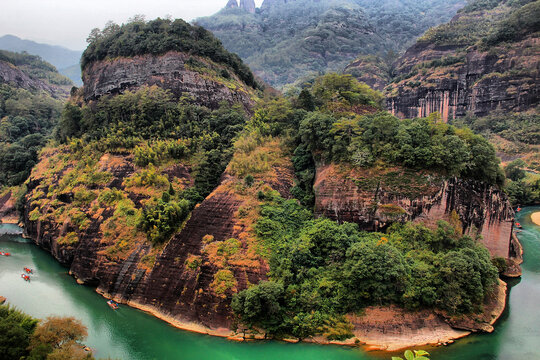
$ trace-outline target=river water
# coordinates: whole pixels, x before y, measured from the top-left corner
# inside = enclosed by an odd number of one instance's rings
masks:
[[[96,293],[93,288],[77,285],[74,279],[50,255],[19,235],[20,231],[15,225],[0,225],[0,250],[11,252],[11,257],[0,257],[0,294],[8,299],[9,303],[37,318],[44,318],[50,315],[75,316],[87,326],[89,335],[86,344],[95,350],[95,358],[138,359],[226,360],[269,359],[290,360],[339,359],[347,360],[390,359],[391,354],[367,353],[359,349],[334,346],[323,346],[311,344],[290,344],[276,341],[241,343],[204,335],[195,334],[177,329],[145,313],[122,305],[118,311],[111,310],[104,299]],[[540,228],[531,222],[530,214],[540,208],[526,208],[517,214],[517,221],[523,225],[523,231],[518,235],[525,250],[522,281],[513,281],[508,307],[492,334],[472,335],[444,348],[424,348],[432,353],[432,360],[458,359],[462,360],[519,359],[540,359],[540,236]],[[23,266],[31,267],[35,272],[30,283],[23,281],[20,276]]]

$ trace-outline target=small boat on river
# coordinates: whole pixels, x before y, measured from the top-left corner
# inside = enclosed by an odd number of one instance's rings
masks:
[[[23,273],[22,275],[21,273],[21,278],[25,279],[24,280],[29,282],[30,280],[30,276],[27,276],[29,275]]]
[[[3,256],[9,256],[12,255],[8,252],[0,251],[0,255]]]
[[[118,304],[112,300],[108,300],[110,301],[107,301],[107,303],[111,309],[116,310],[119,308]]]
[[[29,268],[25,267],[23,269],[26,273],[31,274],[33,274],[33,270]]]

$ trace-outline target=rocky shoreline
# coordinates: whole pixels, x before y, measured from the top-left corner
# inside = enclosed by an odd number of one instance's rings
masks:
[[[468,316],[456,317],[451,317],[442,312],[431,310],[425,310],[410,312],[393,305],[384,307],[380,306],[366,308],[365,312],[361,317],[350,313],[347,317],[354,326],[354,337],[343,341],[331,341],[321,336],[307,338],[302,340],[289,338],[279,340],[290,342],[303,342],[327,345],[334,345],[360,347],[367,351],[378,351],[393,352],[406,349],[424,346],[439,346],[452,344],[456,340],[477,332],[485,332],[490,333],[494,331],[494,325],[503,313],[506,306],[507,294],[507,284],[499,279],[499,284],[485,303],[484,312]],[[263,333],[245,333],[235,332],[226,328],[210,328],[203,325],[166,314],[156,308],[133,301],[123,302],[127,305],[146,312],[182,330],[208,335],[226,338],[235,341],[253,341],[270,339]],[[122,299],[113,297],[105,292],[96,290],[103,297],[122,303]]]

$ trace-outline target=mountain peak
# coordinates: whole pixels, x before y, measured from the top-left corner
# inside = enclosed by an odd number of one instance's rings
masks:
[[[238,5],[237,0],[229,0],[225,8],[238,8]]]
[[[254,14],[256,10],[256,8],[254,0],[240,0],[240,8],[252,14]]]

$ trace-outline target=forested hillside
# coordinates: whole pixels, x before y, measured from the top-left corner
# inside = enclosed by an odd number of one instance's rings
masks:
[[[483,134],[494,144],[500,157],[507,163],[522,170],[524,175],[508,180],[508,191],[515,204],[531,204],[540,202],[540,179],[537,173],[540,169],[540,116],[537,111],[540,104],[540,79],[539,75],[540,57],[539,33],[540,27],[540,2],[528,0],[478,0],[469,2],[450,22],[430,29],[390,67],[382,67],[385,71],[375,72],[372,68],[381,69],[377,62],[356,62],[347,69],[361,79],[390,83],[384,92],[388,99],[387,106],[395,115],[404,118],[429,115],[434,112],[440,113],[444,121],[458,125],[466,125]]]
[[[284,2],[266,0],[260,9],[252,13],[236,7],[227,7],[211,17],[197,19],[196,23],[212,31],[223,43],[227,49],[240,55],[256,74],[272,85],[278,87],[295,82],[304,77],[341,69],[360,54],[377,54],[398,53],[403,50],[427,29],[450,19],[460,7],[464,6],[464,0],[439,1],[441,0],[405,1],[395,1],[337,0],[318,2],[307,0],[299,0]]]
[[[0,51],[0,187],[18,185],[24,182],[37,162],[37,154],[40,148],[44,146],[59,118],[62,105],[61,98],[66,96],[67,92],[66,88],[71,87],[71,81],[57,72],[53,66],[32,55]]]
[[[0,38],[0,49],[21,53],[25,52],[29,54],[38,56],[52,65],[63,75],[69,78],[77,85],[82,85],[79,61],[81,56],[82,51],[75,51],[59,46],[43,44],[28,40],[24,40],[12,35],[5,35]]]

